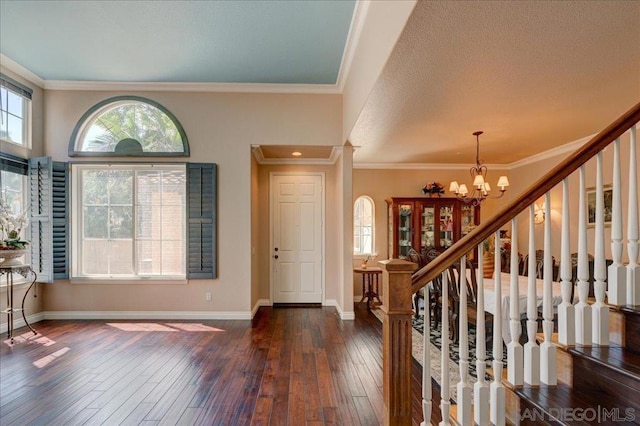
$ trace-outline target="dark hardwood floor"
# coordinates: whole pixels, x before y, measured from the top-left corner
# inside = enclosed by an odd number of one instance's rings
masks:
[[[200,321],[45,321],[34,324],[40,334],[34,338],[27,328],[19,329],[17,335],[25,336],[12,347],[4,341],[0,346],[0,425],[303,425],[382,425],[382,343],[380,322],[364,308],[356,307],[356,321],[341,321],[334,307],[319,308],[261,308],[253,321],[224,320]],[[421,421],[421,367],[414,361],[413,374],[413,395],[414,425]],[[439,395],[435,394],[433,422],[437,422]]]

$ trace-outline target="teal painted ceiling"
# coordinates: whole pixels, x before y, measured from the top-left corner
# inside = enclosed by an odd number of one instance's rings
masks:
[[[216,1],[143,1],[26,1],[0,0],[0,52],[45,80],[82,81],[149,82],[269,83],[280,84],[336,84],[356,0]]]

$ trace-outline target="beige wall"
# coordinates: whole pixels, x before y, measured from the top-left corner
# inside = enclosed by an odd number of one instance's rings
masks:
[[[251,233],[257,217],[263,217],[255,202],[256,175],[250,150],[252,144],[340,145],[342,123],[341,95],[258,94],[147,92],[66,91],[46,91],[45,96],[45,113],[47,117],[44,134],[45,153],[60,161],[70,160],[67,154],[70,135],[79,118],[93,105],[109,97],[126,94],[146,97],[163,105],[175,115],[185,129],[191,148],[189,161],[218,163],[219,241],[219,278],[215,280],[193,280],[186,284],[144,284],[128,285],[106,284],[77,284],[62,280],[46,287],[44,311],[181,311],[214,312],[230,316],[247,314],[253,308],[253,304],[264,295],[260,273],[255,277],[251,253],[252,245],[263,246],[261,237]],[[213,301],[205,301],[205,292],[212,292]],[[262,255],[258,249],[256,256]]]

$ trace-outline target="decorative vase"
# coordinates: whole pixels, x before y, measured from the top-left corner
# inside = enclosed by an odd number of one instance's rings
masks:
[[[492,278],[494,273],[495,263],[495,259],[493,254],[484,253],[483,258],[483,277],[486,278]]]
[[[362,262],[361,267],[361,269],[367,269],[367,262]]]
[[[17,266],[21,265],[24,263],[19,259],[27,253],[27,249],[22,249],[4,250],[0,249],[0,259],[4,259],[0,263],[0,267],[4,267]]]

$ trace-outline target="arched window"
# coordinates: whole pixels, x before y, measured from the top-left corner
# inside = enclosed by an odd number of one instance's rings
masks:
[[[189,156],[189,147],[186,135],[182,127],[174,115],[161,105],[148,99],[134,96],[121,96],[104,100],[90,108],[81,118],[74,129],[69,145],[69,156],[133,156],[137,157],[154,156]]]
[[[354,254],[373,254],[374,250],[374,202],[369,196],[359,196],[354,203]]]

